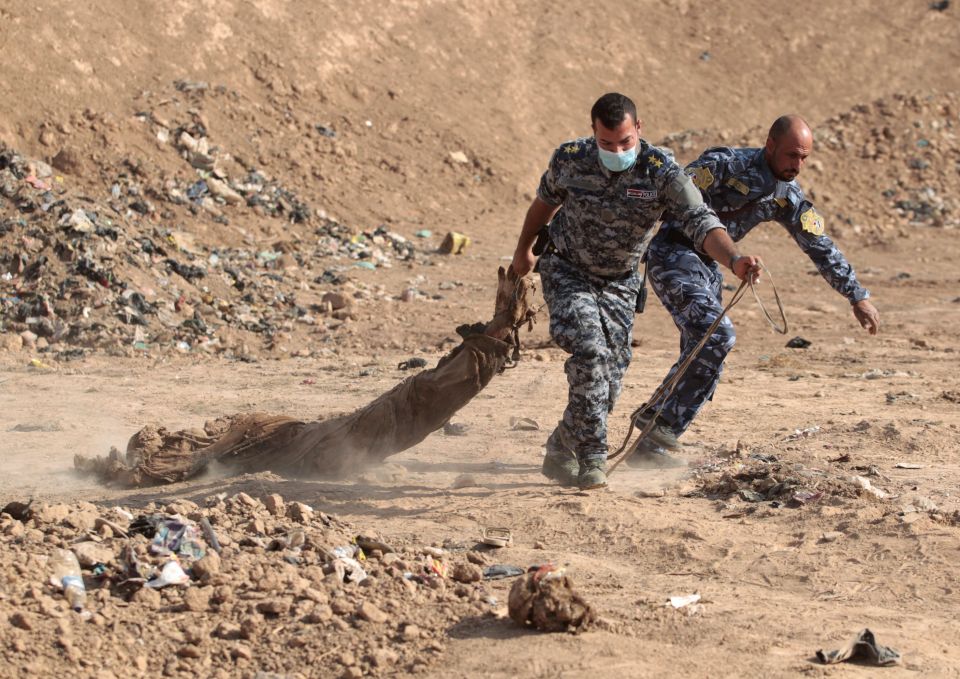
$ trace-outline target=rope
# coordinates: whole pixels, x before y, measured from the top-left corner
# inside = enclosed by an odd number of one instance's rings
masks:
[[[783,306],[772,276],[766,266],[762,268],[767,271],[782,322],[782,327],[778,326],[768,312],[756,291],[753,281],[743,281],[721,313],[709,327],[700,341],[678,368],[672,377],[659,386],[649,401],[637,408],[630,416],[630,426],[624,441],[616,451],[608,455],[608,460],[614,459],[624,453],[623,457],[615,462],[607,472],[608,476],[634,453],[653,428],[668,399],[687,370],[727,314],[742,298],[748,284],[769,325],[778,333],[787,334],[788,325]],[[635,421],[646,409],[649,403],[659,402],[655,415],[649,420],[634,442],[628,446],[636,426]]]

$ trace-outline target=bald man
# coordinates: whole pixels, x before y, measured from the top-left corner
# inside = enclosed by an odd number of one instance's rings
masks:
[[[854,270],[824,231],[824,221],[795,181],[813,148],[813,135],[807,123],[797,115],[786,115],[774,121],[763,148],[711,147],[685,169],[710,206],[714,209],[733,241],[739,241],[758,224],[768,221],[780,222],[830,286],[850,302],[855,318],[873,336],[879,329],[879,314],[869,300],[869,292],[857,282]],[[654,292],[672,316],[681,334],[681,355],[664,380],[670,379],[686,356],[700,342],[709,326],[722,312],[721,292],[722,278],[718,264],[696,248],[669,215],[647,252],[648,272]],[[680,436],[715,392],[726,356],[735,344],[735,331],[729,318],[724,318],[668,399],[644,447],[628,460],[636,466],[675,466],[682,464],[663,449],[678,449]],[[653,402],[638,422],[645,425],[658,404]]]

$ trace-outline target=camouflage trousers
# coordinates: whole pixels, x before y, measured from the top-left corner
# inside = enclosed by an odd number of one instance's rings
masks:
[[[673,377],[679,366],[702,339],[709,327],[722,312],[722,276],[718,265],[710,259],[708,264],[689,247],[669,242],[663,230],[653,240],[647,252],[648,273],[653,291],[670,314],[680,332],[680,356],[665,378],[664,383]],[[736,337],[733,323],[726,316],[715,330],[676,386],[674,392],[666,401],[661,415],[678,435],[684,432],[707,401],[711,400],[718,384],[726,356],[734,346]]]
[[[622,279],[610,280],[593,276],[580,270],[556,254],[550,254],[540,258],[540,272],[544,296],[549,308],[551,337],[569,356],[564,365],[568,383],[568,402],[555,436],[568,443],[582,461],[605,460],[607,453],[607,416],[612,410],[621,391],[623,377],[632,357],[631,340],[639,278],[636,272]]]

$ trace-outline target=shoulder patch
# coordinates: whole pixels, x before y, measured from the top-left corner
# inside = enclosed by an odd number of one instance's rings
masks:
[[[800,215],[800,219],[802,230],[810,233],[815,236],[821,236],[824,232],[824,223],[822,217],[817,213],[815,209],[811,207]]]
[[[713,184],[715,178],[708,166],[702,166],[692,168],[687,171],[687,174],[692,177],[694,185],[698,188],[705,191]]]
[[[560,147],[560,151],[563,155],[568,156],[574,156],[579,154],[584,150],[584,145],[577,142],[573,142],[564,145]]]
[[[744,195],[748,194],[750,190],[748,186],[733,176],[726,181],[726,185],[733,188],[739,192]]]
[[[788,200],[784,197],[776,197],[775,199],[774,197],[774,202],[781,208],[786,207],[788,203]]]

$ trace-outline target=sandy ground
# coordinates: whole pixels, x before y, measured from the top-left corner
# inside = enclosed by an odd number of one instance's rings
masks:
[[[547,561],[568,565],[570,573],[610,626],[576,637],[521,632],[509,621],[477,615],[450,627],[448,651],[433,671],[438,676],[586,676],[606,669],[637,676],[786,676],[827,671],[812,663],[815,649],[837,645],[864,626],[905,655],[905,664],[884,675],[956,676],[957,534],[958,427],[956,358],[951,331],[957,308],[948,280],[931,276],[923,293],[889,281],[899,252],[859,252],[862,267],[885,271],[868,281],[883,311],[885,331],[873,339],[858,331],[840,303],[825,297],[824,286],[790,263],[790,246],[771,237],[762,248],[778,278],[795,331],[814,342],[807,350],[791,350],[765,327],[750,297],[733,311],[741,336],[718,395],[686,437],[684,454],[695,470],[735,449],[776,455],[780,460],[849,477],[872,465],[880,472],[873,482],[895,498],[833,497],[796,509],[697,496],[695,474],[618,470],[606,491],[585,493],[553,487],[538,474],[545,431],[511,431],[510,416],[532,417],[546,430],[560,415],[565,387],[559,350],[531,349],[520,366],[498,378],[455,419],[469,427],[463,438],[438,434],[353,481],[305,481],[273,477],[205,478],[161,489],[109,491],[72,476],[71,455],[103,452],[150,420],[185,427],[225,412],[259,409],[306,417],[348,409],[370,400],[403,377],[394,369],[402,354],[333,362],[301,360],[249,365],[91,359],[48,372],[5,362],[1,428],[6,432],[0,499],[83,500],[132,506],[169,498],[201,499],[215,492],[278,493],[390,535],[426,542],[475,541],[482,525],[511,527],[517,544],[503,552],[503,562],[525,565]],[[637,353],[611,430],[615,441],[625,433],[626,410],[640,403],[671,362],[674,334],[661,310],[639,317]],[[694,617],[662,607],[668,596],[700,592],[705,608]],[[909,519],[899,514],[918,496],[928,497],[941,511]],[[944,241],[931,235],[914,244],[913,253],[934,252]],[[480,486],[452,490],[452,480],[467,472]],[[793,431],[818,426],[820,431],[801,440],[787,441]],[[868,670],[841,667],[828,672],[854,675]],[[894,468],[900,462],[920,464],[919,470]],[[821,535],[836,531],[843,536],[827,543]],[[869,371],[886,371],[886,377],[864,378]],[[374,375],[357,377],[362,365]]]
[[[956,336],[960,307],[955,218],[958,174],[956,97],[927,106],[925,96],[960,88],[957,3],[939,12],[927,2],[744,3],[641,2],[629,13],[621,3],[413,1],[297,4],[283,0],[80,4],[51,0],[30,5],[0,0],[0,44],[16,61],[0,80],[0,142],[46,162],[63,149],[80,158],[66,184],[103,201],[118,175],[133,172],[161,206],[156,215],[124,217],[131,238],[164,227],[194,236],[204,257],[217,247],[271,248],[282,239],[309,245],[315,224],[292,225],[240,207],[227,209],[227,223],[164,201],[160,190],[169,180],[196,182],[197,174],[173,143],[161,143],[156,133],[200,120],[214,145],[278,178],[305,200],[358,233],[384,224],[411,239],[418,229],[465,231],[474,239],[466,255],[349,273],[376,296],[361,300],[352,319],[321,336],[301,329],[278,350],[252,338],[254,363],[158,348],[133,358],[129,341],[68,362],[15,343],[0,352],[0,506],[12,500],[130,507],[243,492],[259,498],[275,492],[407,545],[449,544],[456,555],[475,543],[483,526],[509,526],[515,542],[494,559],[523,567],[548,561],[563,565],[603,620],[581,636],[529,632],[483,608],[453,621],[420,598],[405,603],[443,642],[418,671],[436,677],[594,677],[601,671],[628,677],[960,676],[960,564],[960,380]],[[551,148],[586,130],[586,111],[597,96],[612,88],[637,97],[652,141],[672,133],[682,161],[709,145],[749,138],[757,143],[774,115],[797,110],[826,132],[801,180],[881,312],[881,333],[869,338],[778,225],[760,226],[742,246],[770,264],[792,327],[786,338],[772,333],[749,294],[731,313],[739,333],[717,396],[683,438],[689,469],[666,473],[619,468],[606,491],[584,493],[551,485],[539,474],[544,442],[565,404],[564,355],[549,344],[542,314],[519,366],[498,377],[453,420],[468,427],[464,436],[431,435],[423,443],[352,479],[287,479],[268,474],[232,478],[221,470],[176,486],[129,490],[106,488],[72,473],[72,456],[104,454],[150,421],[186,428],[226,413],[257,410],[309,418],[351,411],[404,379],[396,364],[414,355],[434,363],[450,346],[456,325],[490,317],[497,266],[505,264]],[[98,660],[101,646],[124,646],[128,632],[104,626],[73,643],[89,663],[77,665],[55,642],[52,618],[29,634],[0,619],[0,676],[248,676],[282,667],[291,677],[405,673],[408,668],[318,660],[287,668],[267,639],[263,654],[234,665],[229,653],[131,666]],[[611,418],[611,444],[626,435],[628,413],[647,398],[676,357],[677,330],[652,296],[634,331],[638,342],[620,403]],[[800,507],[749,501],[717,481],[755,466],[760,456],[824,480],[825,496]],[[45,575],[20,573],[50,545],[0,536],[0,612],[35,606]],[[865,626],[904,655],[902,666],[884,669],[816,664],[815,650],[838,647]],[[892,202],[938,194],[940,227],[914,222]],[[158,639],[172,620],[216,624],[216,614],[146,614]],[[319,257],[292,275],[319,296],[327,287],[311,283],[328,261]],[[663,606],[670,596],[700,593],[695,614]],[[156,286],[152,271],[129,266],[133,287]],[[209,82],[205,96],[182,94],[179,80]],[[397,301],[409,285],[444,297]],[[865,477],[887,497],[854,490],[853,476]],[[512,431],[511,417],[533,418],[541,430]],[[174,280],[199,308],[200,284]],[[24,241],[6,237],[0,255],[19,252]],[[502,604],[511,582],[486,583]],[[806,350],[784,348],[795,334],[813,342]],[[890,104],[902,92],[920,93],[909,105]],[[97,312],[120,324],[108,303]],[[452,487],[466,473],[477,485]]]

